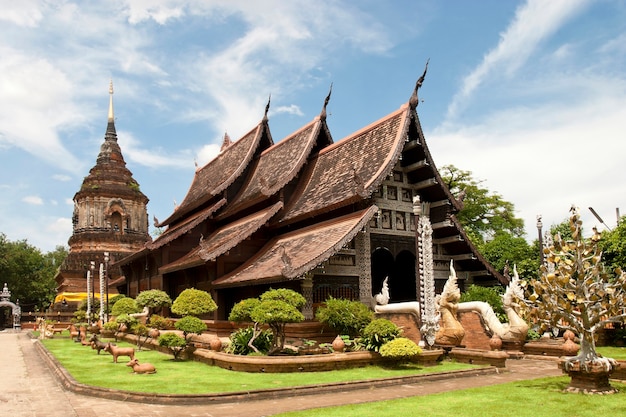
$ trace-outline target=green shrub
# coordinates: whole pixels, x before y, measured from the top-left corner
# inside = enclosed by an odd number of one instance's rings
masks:
[[[367,350],[379,352],[381,346],[390,341],[400,336],[402,331],[399,327],[387,319],[380,318],[372,321],[362,330],[362,342],[365,346]]]
[[[124,297],[115,303],[111,309],[111,314],[114,316],[119,316],[125,314],[131,314],[139,312],[139,309],[134,299],[128,297]]]
[[[181,316],[199,316],[213,311],[217,309],[217,306],[209,293],[205,291],[194,289],[196,288],[188,288],[181,292],[172,305],[171,310],[173,313]]]
[[[157,308],[170,307],[172,304],[172,300],[166,292],[161,290],[154,289],[152,290],[147,290],[140,292],[136,298],[136,302],[139,307],[142,308],[146,307],[151,308]]]
[[[148,322],[148,325],[153,328],[161,330],[167,329],[173,327],[174,327],[174,321],[172,320],[159,315],[153,314],[150,318]]]
[[[234,306],[229,315],[229,320],[240,322],[251,321],[255,323],[252,336],[253,338],[260,333],[260,325],[268,325],[272,331],[272,347],[268,354],[273,354],[283,350],[285,341],[285,324],[300,322],[304,320],[304,316],[299,309],[306,303],[305,297],[293,290],[281,288],[283,289],[271,289],[265,292],[257,299],[250,299],[242,300]]]
[[[248,344],[254,333],[254,329],[250,327],[238,329],[230,335],[230,343],[226,351],[231,354],[244,355],[257,354]],[[263,330],[253,342],[253,346],[262,354],[267,354],[272,345],[272,332],[269,330]]]
[[[257,298],[249,298],[240,301],[234,305],[229,315],[228,319],[231,321],[238,322],[253,321],[251,317],[252,311],[262,302]]]
[[[116,320],[111,320],[103,325],[103,329],[109,331],[117,331],[119,327],[119,325]]]
[[[132,329],[133,326],[138,323],[138,320],[134,317],[131,316],[127,314],[122,314],[118,316],[117,316],[115,321],[116,321],[119,326],[123,325],[127,325],[126,326],[128,330]],[[120,327],[117,328],[120,329]]]
[[[174,333],[167,333],[162,335],[158,338],[158,342],[159,346],[168,348],[173,355],[176,361],[179,357],[180,353],[186,348],[187,342],[185,338]]]
[[[382,345],[379,352],[382,357],[402,362],[410,360],[422,352],[421,348],[416,343],[409,339],[401,337],[399,337]]]
[[[504,290],[503,287],[485,287],[477,285],[472,285],[461,295],[460,302],[481,301],[489,304],[501,322],[508,322],[508,318],[503,308],[502,298],[501,296]]]
[[[320,322],[325,324],[332,328],[340,334],[345,334],[351,336],[356,336],[373,320],[374,314],[366,305],[358,301],[352,301],[344,299],[336,299],[331,297],[325,301],[325,306],[319,308],[316,313],[316,319]]]
[[[529,329],[527,333],[526,340],[533,341],[533,340],[537,340],[541,338],[541,334],[536,330],[532,329]]]
[[[196,317],[192,316],[186,316],[179,320],[175,324],[175,328],[183,332],[183,337],[187,340],[188,334],[200,334],[207,329],[206,324],[200,319]]]
[[[293,306],[297,309],[301,309],[306,303],[306,299],[299,293],[289,289],[281,288],[279,289],[271,289],[263,293],[260,297],[260,301],[262,302],[275,300],[284,302]]]

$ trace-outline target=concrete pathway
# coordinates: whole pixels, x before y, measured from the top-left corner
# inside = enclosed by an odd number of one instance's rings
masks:
[[[26,333],[0,332],[0,415],[16,417],[66,417],[70,416],[89,417],[104,417],[108,416],[127,417],[166,416],[171,417],[184,416],[259,417],[290,411],[424,395],[447,391],[497,384],[513,381],[560,375],[555,362],[539,360],[507,360],[507,370],[496,374],[455,378],[444,380],[377,388],[320,394],[222,404],[192,405],[158,405],[119,401],[80,395],[64,390],[42,360],[34,345]]]

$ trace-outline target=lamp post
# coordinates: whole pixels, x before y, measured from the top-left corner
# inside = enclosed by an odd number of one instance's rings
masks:
[[[104,269],[105,277],[105,288],[106,294],[105,315],[105,322],[108,322],[108,318],[109,298],[109,281],[108,268],[109,256],[109,252],[104,252],[104,261],[105,271]]]
[[[538,232],[538,240],[539,244],[540,256],[541,265],[544,265],[545,260],[545,256],[543,251],[544,247],[543,245],[542,228],[543,224],[542,223],[542,217],[541,215],[537,215],[537,221],[536,225]]]
[[[92,295],[88,294],[87,293],[88,298],[91,297],[91,300],[95,300],[95,284],[93,280],[94,280],[95,268],[95,261],[90,261],[90,269],[91,275],[90,273]],[[91,310],[88,315],[88,323],[91,324]]]

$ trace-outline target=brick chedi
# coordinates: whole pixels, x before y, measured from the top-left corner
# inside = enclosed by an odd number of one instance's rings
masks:
[[[97,276],[100,263],[104,263],[104,253],[109,252],[109,265],[142,248],[151,240],[148,229],[147,198],[140,190],[139,185],[127,167],[118,143],[114,120],[112,95],[113,89],[111,83],[108,121],[104,141],[101,146],[95,165],[84,179],[81,187],[74,197],[74,210],[72,218],[73,233],[68,242],[70,247],[69,254],[56,277],[58,294],[56,302],[69,301],[78,301],[85,297],[86,285],[86,273],[92,260],[96,262],[95,292],[99,293],[100,289]],[[107,271],[109,279],[109,293],[117,293],[116,285],[125,280],[119,268],[109,267]]]

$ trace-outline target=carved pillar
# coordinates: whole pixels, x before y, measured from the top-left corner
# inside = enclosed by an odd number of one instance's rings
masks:
[[[413,202],[416,221],[417,258],[416,262],[420,285],[419,287],[421,320],[421,326],[420,330],[425,340],[429,347],[433,345],[435,341],[436,333],[439,329],[439,315],[437,311],[434,276],[433,256],[432,249],[432,227],[429,216],[430,207],[430,203],[426,202],[421,203],[419,197],[415,197]]]
[[[301,282],[301,291],[306,301],[306,302],[302,310],[305,320],[311,320],[314,318],[313,305],[313,275],[310,271],[305,273],[304,278]]]
[[[365,233],[358,233],[355,239],[356,261],[357,268],[359,275],[359,298],[361,302],[367,305],[370,305],[372,301],[372,289],[371,266],[371,248],[369,227],[367,227]]]

